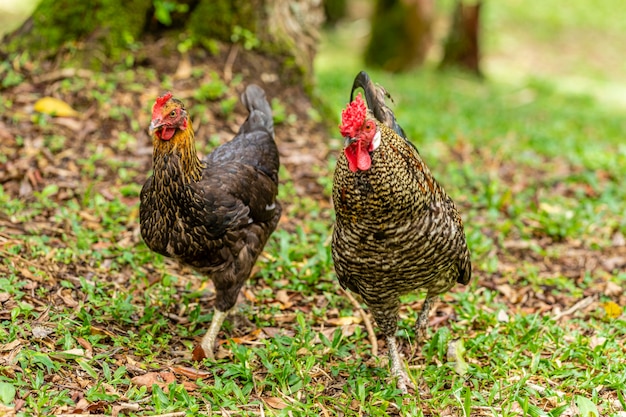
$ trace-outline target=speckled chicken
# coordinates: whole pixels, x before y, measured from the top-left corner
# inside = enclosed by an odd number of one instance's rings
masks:
[[[370,309],[387,342],[392,372],[398,379],[398,387],[404,392],[414,387],[400,358],[396,341],[398,314],[401,295],[417,290],[425,290],[427,295],[416,324],[416,333],[421,340],[425,337],[429,311],[437,296],[447,291],[457,283],[468,284],[471,276],[470,254],[467,245],[462,221],[453,201],[433,177],[414,145],[409,142],[390,109],[385,104],[386,90],[373,84],[366,72],[360,72],[354,81],[348,106],[342,112],[341,134],[344,138],[344,151],[338,160],[333,182],[333,201],[336,213],[336,221],[332,242],[332,254],[338,279],[342,287],[359,294]],[[364,89],[367,106],[359,94],[352,100],[358,87]]]
[[[142,238],[153,251],[175,259],[210,277],[214,282],[216,290],[215,312],[210,326],[200,345],[202,352],[194,351],[194,358],[213,357],[214,342],[225,318],[234,306],[241,288],[249,276],[252,268],[271,234],[275,230],[281,214],[281,206],[277,200],[279,157],[275,142],[271,109],[261,88],[250,84],[241,97],[249,112],[249,116],[233,139],[214,150],[201,161],[197,156],[191,119],[183,103],[168,93],[157,99],[153,107],[150,129],[153,143],[153,174],[143,186],[140,197],[140,221]]]

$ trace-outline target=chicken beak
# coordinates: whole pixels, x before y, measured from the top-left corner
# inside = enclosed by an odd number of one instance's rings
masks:
[[[348,147],[349,146],[358,140],[357,139],[356,137],[351,137],[348,136],[344,137],[344,148]]]
[[[152,136],[156,130],[162,126],[163,124],[161,119],[153,119],[150,124],[149,129],[149,134]]]

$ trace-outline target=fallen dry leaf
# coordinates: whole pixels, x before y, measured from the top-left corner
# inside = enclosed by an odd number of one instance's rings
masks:
[[[197,362],[201,361],[207,357],[202,347],[198,344],[196,344],[192,352],[192,360]]]
[[[508,284],[502,284],[495,286],[497,290],[504,295],[504,296],[510,303],[515,304],[519,303],[524,296],[514,289]]]
[[[232,358],[233,354],[231,350],[229,349],[224,348],[223,345],[220,344],[217,349],[214,353],[215,359],[221,359]]]
[[[283,289],[277,291],[275,296],[276,300],[280,302],[280,306],[281,310],[287,309],[294,305],[293,304],[290,300],[290,298],[287,291]]]
[[[98,251],[102,250],[107,249],[113,246],[113,243],[105,241],[101,241],[93,244],[92,247],[93,249]]]
[[[589,346],[591,349],[595,349],[597,346],[601,346],[602,345],[606,342],[606,337],[592,336],[589,341]]]
[[[338,327],[327,327],[319,332],[324,335],[327,339],[332,340],[334,334],[337,329],[340,329],[341,333],[343,337],[349,337],[353,335],[357,326],[360,324],[352,324]],[[318,334],[312,343],[316,344],[321,342]]]
[[[0,403],[0,416],[7,417],[12,417],[16,415],[15,412],[16,414],[15,408],[13,407],[6,406]]]
[[[269,397],[267,398],[263,398],[264,402],[269,406],[275,409],[282,409],[286,408],[289,404],[287,403],[282,399],[278,397]]]
[[[51,352],[49,355],[54,358],[57,359],[65,360],[81,358],[86,356],[84,350],[79,348],[75,348],[73,349],[57,352]]]
[[[295,313],[290,312],[288,313],[282,314],[278,314],[274,316],[273,315],[274,319],[277,323],[281,323],[283,324],[288,323],[295,322],[296,317]]]
[[[131,355],[121,355],[124,359],[126,363],[126,367],[128,371],[136,374],[140,374],[146,371],[145,363],[141,362],[137,362]]]
[[[75,111],[70,105],[63,101],[59,99],[52,97],[43,97],[35,102],[33,109],[40,113],[46,114],[57,117],[74,117],[78,116],[78,112]]]
[[[253,304],[256,303],[257,300],[255,294],[249,289],[245,288],[241,291],[242,293],[246,299],[248,301]]]
[[[70,289],[65,289],[63,290],[59,290],[57,293],[64,303],[66,305],[71,308],[75,308],[80,304],[72,297],[72,293]]]
[[[74,132],[80,132],[86,130],[84,121],[66,117],[58,117],[54,119],[54,123],[62,126],[66,127]]]
[[[464,358],[465,350],[463,343],[461,339],[457,339],[449,342],[447,352],[447,357],[448,361],[454,363],[454,368],[457,373],[462,376],[466,374],[468,369],[468,365]]]
[[[199,388],[197,384],[195,382],[191,381],[182,381],[181,383],[183,387],[186,391],[191,392],[196,390]],[[165,389],[167,393],[167,386]]]
[[[93,350],[92,345],[88,341],[81,337],[76,337],[76,340],[80,346],[84,348],[88,357],[91,357],[92,355]]]
[[[185,376],[191,379],[204,379],[209,377],[212,375],[211,372],[206,371],[195,368],[189,367],[177,366],[169,367],[174,373]]]
[[[262,334],[262,329],[258,328],[244,336],[240,337],[235,337],[231,339],[234,343],[240,344],[257,345],[262,345],[263,343],[257,341]]]
[[[135,411],[135,412],[140,410],[140,405],[136,403],[123,403],[123,402],[116,405],[113,405],[112,408],[111,417],[115,417],[119,416],[121,411],[127,410],[131,411]]]
[[[0,351],[9,351],[14,349],[20,345],[21,343],[22,342],[18,339],[3,345],[0,345]]]
[[[90,331],[92,335],[105,335],[110,337],[114,337],[116,335],[110,331],[106,329],[95,326],[91,326]]]
[[[131,380],[132,383],[138,386],[143,386],[147,387],[150,392],[152,389],[153,385],[157,385],[161,388],[164,388],[171,383],[176,381],[175,375],[171,372],[167,371],[160,372],[151,372],[141,375],[134,377]]]
[[[362,322],[362,318],[359,316],[344,316],[346,317],[341,317],[328,319],[326,320],[326,324],[333,326],[339,327],[348,325],[353,324],[359,324]]]
[[[81,398],[76,404],[75,408],[70,412],[73,414],[81,414],[86,412],[88,413],[94,411],[103,411],[109,404],[105,401],[90,402],[85,398]]]
[[[269,337],[274,337],[277,335],[284,335],[289,337],[293,337],[295,334],[294,330],[278,327],[264,327],[262,330],[268,338]]]
[[[496,317],[498,322],[505,322],[503,323],[509,322],[510,319],[508,314],[503,310],[499,310]]]
[[[54,333],[54,329],[48,328],[44,326],[36,325],[38,326],[33,326],[31,331],[34,339],[43,339],[47,337],[51,334]]]
[[[604,294],[610,297],[618,296],[622,294],[625,290],[621,286],[609,280],[606,284],[604,291]]]

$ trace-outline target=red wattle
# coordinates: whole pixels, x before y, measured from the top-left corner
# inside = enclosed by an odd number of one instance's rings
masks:
[[[161,131],[161,139],[164,140],[170,140],[173,136],[175,132],[176,129],[172,128],[163,128]]]
[[[344,154],[345,154],[348,161],[350,171],[352,172],[356,172],[357,171],[356,158],[356,154],[354,145],[350,145],[344,149]]]
[[[349,164],[349,168],[352,172],[356,172],[358,170],[368,170],[371,166],[371,158],[368,151],[363,147],[360,141],[358,141],[345,148],[344,152]]]
[[[357,167],[361,170],[367,170],[370,168],[371,164],[371,158],[368,151],[362,146],[361,141],[358,142],[357,159]]]

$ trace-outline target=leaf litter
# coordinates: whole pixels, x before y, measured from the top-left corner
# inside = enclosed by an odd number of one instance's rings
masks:
[[[110,271],[116,247],[133,252],[141,243],[136,212],[111,234],[102,223],[109,218],[86,200],[98,198],[136,208],[139,189],[151,167],[151,145],[145,129],[149,122],[149,104],[164,88],[145,73],[138,72],[138,79],[125,85],[122,81],[106,101],[98,102],[88,92],[98,90],[95,74],[60,70],[51,75],[29,73],[26,82],[3,91],[3,99],[12,101],[12,109],[0,116],[0,182],[4,194],[26,204],[23,211],[9,215],[3,208],[0,212],[0,273],[19,277],[21,292],[0,292],[0,318],[8,321],[16,307],[42,319],[51,311],[77,313],[90,304],[87,289],[100,280],[113,295],[124,294],[138,270],[146,282],[134,284],[135,304],[143,303],[141,294],[164,277],[148,263],[137,268],[125,265]],[[616,272],[626,270],[626,240],[618,233],[613,234],[612,245],[599,252],[577,239],[558,241],[544,235],[540,225],[528,220],[526,226],[535,236],[525,240],[508,237],[490,253],[500,261],[494,274],[477,269],[477,287],[495,291],[495,302],[507,308],[492,311],[500,323],[508,323],[514,314],[550,314],[555,320],[576,315],[587,317],[600,314],[607,320],[619,319],[626,304],[623,288],[611,279]],[[21,349],[32,349],[64,363],[65,371],[45,376],[61,387],[73,387],[75,406],[58,406],[53,413],[92,413],[137,411],[137,406],[111,387],[108,391],[117,399],[87,401],[84,394],[100,377],[102,369],[95,358],[109,351],[112,360],[124,369],[130,384],[152,390],[155,385],[167,393],[172,383],[191,393],[199,390],[198,379],[210,385],[217,376],[207,368],[193,366],[175,352],[189,352],[188,346],[198,334],[177,337],[171,324],[173,350],[162,350],[148,362],[127,347],[113,349],[113,339],[127,336],[140,315],[126,322],[92,323],[87,333],[98,338],[96,345],[79,336],[74,337],[80,348],[57,349],[63,342],[49,319],[36,324],[24,318],[19,321],[30,328],[31,338],[17,338],[0,346],[2,373],[9,376],[26,372],[17,359]],[[330,146],[326,127],[310,119],[308,111],[312,104],[300,88],[268,83],[263,85],[269,97],[279,97],[296,116],[297,124],[279,123],[275,129],[285,176],[292,180],[295,196],[287,197],[285,213],[299,213],[299,218],[284,216],[279,227],[293,233],[298,227],[307,229],[308,215],[297,208],[299,198],[310,198],[321,211],[321,219],[331,224],[329,197],[318,177],[331,177],[327,160],[338,151]],[[262,320],[265,324],[242,335],[229,338],[229,343],[254,346],[281,335],[297,337],[297,313],[311,314],[310,299],[289,288],[268,288],[261,279],[250,279],[243,292],[244,304],[253,305],[260,302],[278,312]],[[200,141],[212,135],[221,143],[234,135],[246,115],[240,105],[233,114],[225,116],[217,106],[208,105],[197,115]],[[211,283],[201,282],[186,269],[165,260],[177,301],[194,291],[202,294],[194,301],[205,315],[214,301]],[[326,314],[313,329],[318,335],[310,345],[322,344],[321,336],[331,341],[337,331],[346,340],[371,319],[356,307],[353,314]],[[580,282],[590,275],[594,281],[578,298],[560,292],[553,286],[519,285],[511,280],[521,262],[534,266],[539,280],[564,277]],[[195,71],[222,73],[219,59],[181,71],[170,88],[192,106],[204,104],[193,99],[197,80],[190,75]],[[245,82],[259,82],[251,67],[277,74],[277,64],[252,54],[232,69],[242,76],[244,83],[228,87],[234,97]],[[335,376],[321,364],[311,377],[323,385],[326,395],[341,397],[347,376],[342,370]],[[448,360],[459,375],[464,375],[476,359],[466,360],[462,340],[449,342],[447,349]],[[515,190],[523,189],[519,174],[508,176],[519,169],[484,153],[482,161],[502,173],[501,178]],[[451,296],[444,296],[437,310],[443,315],[430,318],[434,333],[454,316]],[[90,247],[66,257],[62,256],[85,231],[101,236]],[[285,409],[294,401],[260,392],[257,397],[274,410]],[[189,303],[185,312],[166,306],[167,317],[187,327],[194,304]],[[461,164],[477,160],[471,145],[459,142],[456,156]],[[63,205],[82,204],[77,220],[64,217]],[[374,357],[385,343],[368,330]],[[562,404],[562,392],[555,399],[545,396],[547,411]],[[220,345],[216,357],[237,360],[230,349]],[[82,82],[85,87],[69,91],[62,84],[67,79]],[[33,237],[44,238],[51,251],[42,254]],[[555,215],[568,215],[559,208],[543,204],[540,209]],[[8,416],[24,405],[23,398],[16,398],[12,407],[5,407]],[[416,301],[403,305],[401,314],[406,317],[408,309],[418,310],[422,302]],[[577,406],[592,414],[596,412],[581,397],[576,397]],[[562,185],[553,191],[564,194],[576,193],[575,186]],[[544,176],[544,172],[528,172],[523,181]],[[318,404],[323,415],[332,415],[331,405]],[[605,340],[593,335],[590,344],[594,347],[601,346]],[[536,248],[553,248],[551,256],[537,253]],[[425,358],[418,353],[412,360],[421,367]],[[440,411],[441,415],[455,415],[455,407]],[[577,169],[565,163],[559,166],[564,171]],[[411,357],[410,346],[403,346],[405,356]],[[299,356],[306,356],[310,349],[299,350]],[[36,201],[40,209],[27,208]],[[358,402],[349,406],[354,410],[360,409]],[[37,395],[28,389],[22,396]],[[491,415],[476,408],[477,415]],[[138,92],[133,83],[144,86]],[[13,391],[5,389],[7,399]]]

